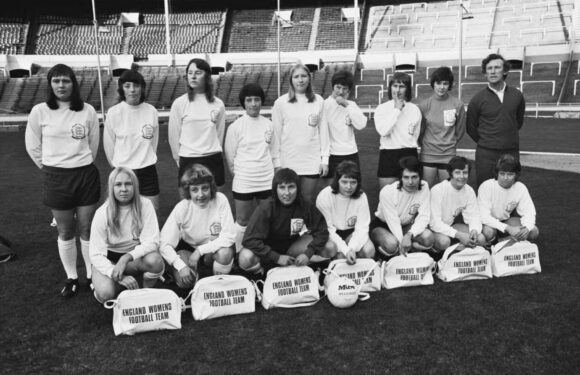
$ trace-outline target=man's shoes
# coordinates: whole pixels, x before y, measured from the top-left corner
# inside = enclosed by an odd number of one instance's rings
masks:
[[[79,284],[78,279],[72,279],[68,278],[65,282],[63,287],[60,293],[62,297],[67,298],[73,297],[77,293],[79,286]]]

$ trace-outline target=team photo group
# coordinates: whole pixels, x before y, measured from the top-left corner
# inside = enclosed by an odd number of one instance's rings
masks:
[[[48,100],[32,108],[25,133],[26,150],[41,172],[44,204],[51,210],[58,231],[57,248],[66,276],[60,295],[68,299],[86,287],[100,304],[116,298],[121,291],[155,287],[180,289],[188,293],[203,276],[237,274],[252,280],[264,280],[270,270],[279,267],[326,269],[336,258],[351,267],[363,258],[385,263],[396,257],[410,258],[420,252],[436,262],[451,248],[456,252],[480,247],[489,253],[497,243],[535,242],[539,235],[534,204],[525,185],[520,180],[519,131],[524,121],[525,101],[520,91],[505,84],[510,65],[501,55],[491,54],[482,60],[481,71],[488,83],[466,106],[452,94],[454,75],[448,66],[434,69],[429,80],[434,94],[419,103],[412,103],[412,78],[404,72],[395,72],[388,81],[388,100],[376,108],[373,119],[380,141],[376,176],[380,190],[378,207],[369,207],[354,133],[367,127],[367,117],[350,97],[355,82],[351,71],[338,71],[331,77],[332,93],[326,100],[313,91],[311,71],[299,62],[290,69],[288,92],[276,99],[269,119],[260,114],[266,93],[256,82],[244,85],[238,97],[245,113],[226,128],[226,107],[215,95],[210,66],[204,59],[191,59],[185,70],[187,92],[172,103],[167,129],[170,149],[176,164],[176,185],[181,197],[163,224],[158,221],[160,189],[156,166],[160,127],[156,108],[146,102],[146,79],[136,70],[125,70],[118,79],[119,102],[107,111],[102,140],[96,110],[82,99],[74,70],[60,63],[48,71]],[[477,144],[474,163],[457,154],[457,145],[466,132]],[[98,170],[94,163],[101,142],[112,171]],[[86,268],[86,281],[79,279],[76,256],[80,251]],[[108,174],[107,192],[101,192],[100,174]],[[226,188],[226,167],[233,180]],[[233,208],[227,196],[232,191]]]

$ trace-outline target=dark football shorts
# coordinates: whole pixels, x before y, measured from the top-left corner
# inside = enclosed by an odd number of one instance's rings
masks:
[[[360,168],[359,156],[357,152],[353,154],[345,155],[330,155],[329,160],[329,169],[328,173],[326,177],[329,178],[333,178],[337,167],[340,163],[341,162],[345,160],[349,160],[355,162],[358,167]]]
[[[398,178],[401,173],[401,168],[399,164],[399,160],[404,157],[409,156],[413,156],[418,157],[417,148],[403,148],[401,149],[388,149],[390,150],[382,149],[380,150],[377,176],[380,178]]]
[[[146,196],[155,196],[160,194],[158,176],[155,165],[151,165],[146,167],[138,169],[133,170],[137,177],[139,182],[139,194]]]
[[[212,155],[201,157],[180,157],[179,169],[178,178],[178,184],[185,170],[192,166],[194,164],[199,164],[203,165],[209,169],[213,175],[215,180],[216,186],[223,186],[225,183],[225,174],[223,157],[221,152]]]
[[[79,207],[92,205],[98,203],[101,191],[100,180],[100,176],[98,170],[94,164],[75,168],[63,168],[47,166],[42,166],[43,182],[43,203],[51,209],[60,210],[70,210]]]
[[[264,200],[272,197],[272,191],[270,190],[266,190],[262,191],[247,193],[238,193],[234,191],[231,193],[233,193],[233,197],[235,200],[246,201],[250,201],[254,199],[255,198],[259,200]]]

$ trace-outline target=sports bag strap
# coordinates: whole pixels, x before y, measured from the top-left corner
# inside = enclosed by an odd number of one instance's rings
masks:
[[[311,306],[317,303],[320,300],[314,300],[316,301],[307,302],[292,304],[276,304],[272,306],[285,308],[304,307]]]
[[[496,253],[500,253],[499,252],[507,247],[511,246],[517,242],[516,240],[512,239],[505,241],[504,242],[503,246],[496,251]]]
[[[110,309],[114,308],[117,303],[118,300],[116,299],[112,299],[114,300],[109,300],[103,303],[103,305],[106,309]]]
[[[357,292],[359,296],[359,300],[362,301],[368,300],[370,298],[370,294],[367,292],[362,292],[360,291],[362,288],[367,278],[374,270],[377,265],[381,265],[379,261],[378,261],[374,263],[374,265],[367,272],[362,279],[360,284],[357,288]]]
[[[260,290],[259,289],[256,281],[251,281],[251,282],[256,294],[256,299],[259,303],[262,300],[263,296]],[[262,280],[257,280],[262,282],[263,285],[263,281]]]
[[[194,292],[194,289],[192,289],[183,300],[182,310],[185,310],[192,307],[191,302],[191,298]],[[190,300],[190,304],[188,304],[185,302],[189,299]]]

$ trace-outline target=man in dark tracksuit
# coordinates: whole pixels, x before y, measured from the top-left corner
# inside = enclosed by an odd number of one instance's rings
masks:
[[[519,161],[519,130],[523,125],[525,109],[525,100],[520,91],[515,88],[507,86],[505,82],[509,69],[509,64],[501,55],[491,54],[482,61],[482,71],[488,82],[488,86],[473,97],[468,106],[466,131],[477,144],[475,160],[476,166],[477,187],[486,180],[494,177],[494,168],[499,157],[504,154],[513,154]]]

